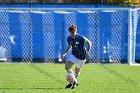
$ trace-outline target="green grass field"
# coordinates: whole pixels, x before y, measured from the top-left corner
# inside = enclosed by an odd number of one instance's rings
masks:
[[[73,90],[63,88],[69,83],[65,81],[66,72],[64,68],[64,64],[0,64],[0,93],[139,93],[140,89],[140,68],[139,66],[119,65],[109,65],[89,64],[85,64],[81,71],[81,75],[79,76],[78,80],[80,84]]]

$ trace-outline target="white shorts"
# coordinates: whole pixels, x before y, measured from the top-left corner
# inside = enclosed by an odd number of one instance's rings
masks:
[[[86,58],[85,60],[81,60],[77,59],[74,55],[69,55],[71,56],[67,59],[70,61],[74,63],[75,63],[78,68],[81,68],[86,61]]]

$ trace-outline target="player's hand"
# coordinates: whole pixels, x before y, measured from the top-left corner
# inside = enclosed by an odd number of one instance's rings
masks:
[[[86,53],[85,58],[86,59],[88,59],[89,55],[89,53]]]

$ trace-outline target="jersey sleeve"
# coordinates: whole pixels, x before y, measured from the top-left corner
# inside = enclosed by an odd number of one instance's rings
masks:
[[[83,36],[84,43],[87,43],[89,40],[85,37]]]

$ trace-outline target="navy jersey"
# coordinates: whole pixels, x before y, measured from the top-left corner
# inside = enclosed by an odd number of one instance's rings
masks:
[[[84,44],[87,40],[87,38],[85,38],[85,37],[80,35],[76,35],[76,38],[73,38],[70,36],[67,37],[67,41],[69,45],[72,45],[72,53],[76,58],[80,60],[84,60],[85,59],[86,49],[84,46]]]

